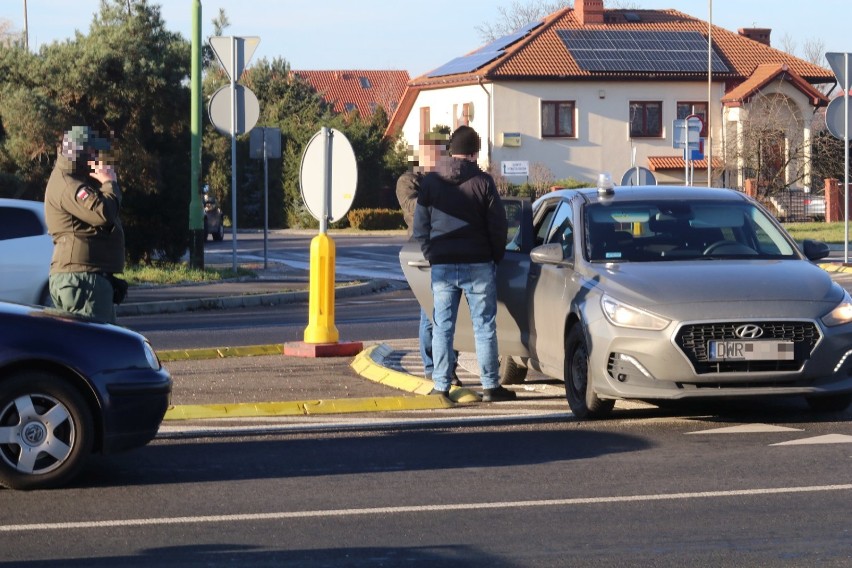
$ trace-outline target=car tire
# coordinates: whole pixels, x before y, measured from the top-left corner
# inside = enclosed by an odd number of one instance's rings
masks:
[[[527,367],[519,363],[518,360],[510,356],[499,356],[499,381],[501,385],[509,385],[524,383],[528,371]]]
[[[614,407],[614,400],[603,400],[597,397],[590,384],[589,369],[589,354],[584,331],[581,325],[577,324],[573,326],[565,341],[565,362],[564,377],[566,396],[569,405],[576,418],[580,420],[598,419],[607,415]]]
[[[24,372],[1,382],[0,405],[0,484],[9,488],[26,490],[54,488],[65,485],[78,474],[92,450],[94,439],[94,423],[91,410],[81,394],[59,377],[46,372]]]
[[[841,412],[847,409],[852,403],[852,394],[841,394],[836,395],[813,397],[807,397],[806,400],[812,411],[819,412]]]
[[[214,241],[220,242],[223,240],[224,236],[224,227],[222,221],[222,219],[220,219],[218,227],[216,231],[212,236]]]

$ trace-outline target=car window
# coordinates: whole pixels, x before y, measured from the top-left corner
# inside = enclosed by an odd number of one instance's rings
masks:
[[[534,223],[535,237],[535,246],[544,245],[549,234],[553,219],[556,212],[556,207],[558,203],[545,205],[546,208],[543,213],[539,213],[537,221]]]
[[[594,204],[587,206],[585,213],[586,254],[590,260],[611,262],[707,259],[720,257],[743,258],[780,258],[796,256],[794,246],[772,219],[751,203],[735,201],[729,202],[707,201],[683,202],[660,201],[632,202],[623,206]]]
[[[5,240],[35,236],[42,235],[44,231],[42,224],[36,213],[27,209],[15,207],[0,207],[0,240]]]
[[[519,201],[507,201],[504,201],[504,208],[506,212],[508,229],[506,249],[513,251],[521,250],[521,237],[520,226],[523,218],[522,211],[523,204]]]
[[[571,216],[571,207],[567,203],[563,202],[557,208],[552,218],[550,228],[545,239],[545,243],[557,243],[562,246],[563,258],[570,258],[573,254],[573,226]]]

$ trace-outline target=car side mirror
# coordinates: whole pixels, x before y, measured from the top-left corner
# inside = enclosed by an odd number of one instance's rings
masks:
[[[830,253],[830,248],[826,243],[809,239],[805,239],[802,244],[802,250],[804,254],[809,260],[814,261],[827,257]]]
[[[548,243],[534,248],[530,253],[530,258],[532,262],[539,264],[562,264],[565,260],[564,258],[562,245],[558,243]]]

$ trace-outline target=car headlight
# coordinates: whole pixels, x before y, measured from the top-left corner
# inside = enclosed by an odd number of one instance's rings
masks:
[[[146,359],[150,367],[155,370],[158,370],[162,367],[159,360],[151,345],[146,341],[144,343],[144,348]]]
[[[825,325],[830,327],[844,324],[852,322],[852,298],[846,291],[842,300],[834,309],[820,319]]]
[[[608,296],[604,295],[601,301],[603,310],[609,322],[616,326],[639,329],[656,330],[661,330],[668,326],[669,320],[657,316],[614,299]]]

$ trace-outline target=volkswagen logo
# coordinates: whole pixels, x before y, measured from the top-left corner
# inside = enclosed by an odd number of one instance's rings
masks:
[[[743,339],[757,339],[763,335],[763,329],[757,325],[751,324],[746,324],[737,327],[734,332],[737,337]]]

